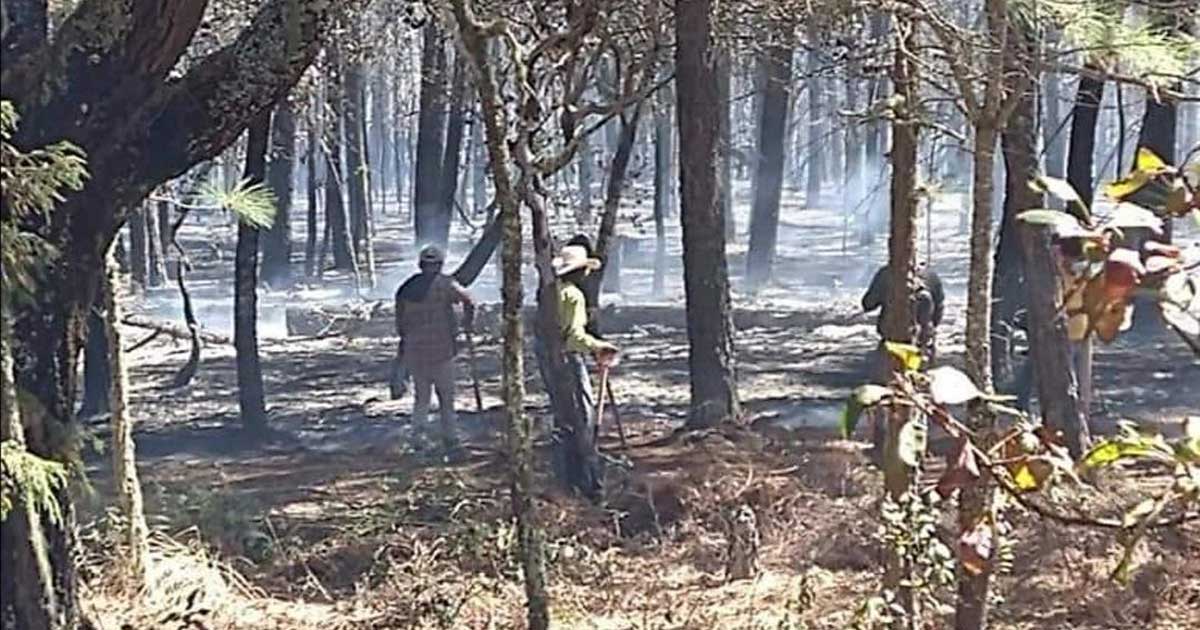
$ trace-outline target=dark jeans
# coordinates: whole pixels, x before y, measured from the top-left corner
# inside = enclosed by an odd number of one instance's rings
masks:
[[[551,402],[551,412],[561,409],[571,409],[582,415],[583,435],[575,435],[575,418],[554,418],[554,439],[557,465],[562,476],[572,485],[591,497],[598,496],[602,482],[601,477],[603,473],[594,442],[597,428],[596,404],[585,355],[568,352],[564,354],[566,373],[554,375],[544,346],[539,340],[533,345],[543,383]],[[571,378],[571,401],[559,401],[555,386],[556,379]]]

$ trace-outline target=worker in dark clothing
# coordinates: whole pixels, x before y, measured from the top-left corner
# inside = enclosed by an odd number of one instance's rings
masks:
[[[936,355],[936,327],[941,323],[944,312],[944,292],[941,278],[933,271],[922,264],[917,266],[913,316],[918,328],[917,344],[925,353],[927,361],[932,362]],[[863,311],[868,313],[878,308],[880,312],[877,318],[877,330],[883,338],[887,312],[887,303],[890,291],[890,274],[888,266],[883,266],[876,272],[867,291],[862,298]]]
[[[444,255],[438,247],[428,246],[420,252],[419,263],[421,271],[402,284],[395,294],[395,315],[396,331],[400,339],[400,363],[412,376],[415,393],[412,421],[416,426],[425,422],[434,389],[438,395],[443,443],[450,450],[457,445],[454,404],[455,386],[454,358],[457,353],[458,325],[454,310],[456,304],[462,305],[463,325],[469,331],[473,326],[475,307],[470,294],[451,277],[442,273]]]

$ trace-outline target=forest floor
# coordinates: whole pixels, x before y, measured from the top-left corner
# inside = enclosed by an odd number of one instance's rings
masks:
[[[284,306],[336,309],[357,301],[344,289],[314,287],[289,295],[265,294],[262,354],[273,436],[251,441],[238,427],[233,346],[210,344],[194,383],[180,390],[167,385],[188,354],[185,342],[159,338],[129,354],[140,472],[155,540],[152,588],[136,597],[111,578],[115,523],[106,460],[97,456],[88,466],[97,492],[84,511],[89,603],[108,628],[185,627],[167,614],[202,607],[207,628],[523,628],[520,571],[513,563],[499,390],[498,339],[490,329],[479,332],[477,355],[485,409],[476,411],[463,358],[457,402],[467,454],[451,462],[439,456],[432,427],[410,424],[411,400],[390,401],[386,381],[395,340],[387,335],[386,309],[360,330],[321,338],[286,336]],[[676,435],[687,410],[688,376],[676,224],[665,296],[649,295],[653,240],[627,255],[623,296],[611,296],[602,329],[625,353],[612,382],[629,448],[622,448],[610,417],[601,447],[614,458],[603,501],[594,505],[564,491],[551,476],[547,442],[538,442],[538,513],[546,532],[554,627],[586,629],[847,628],[857,607],[879,589],[881,546],[876,537],[882,478],[863,454],[863,442],[839,440],[834,425],[847,392],[867,378],[875,338],[873,319],[858,312],[857,298],[887,249],[882,241],[860,248],[852,234],[843,248],[841,215],[799,207],[790,196],[783,213],[777,283],[755,296],[735,294],[739,389],[748,413],[743,426],[708,434]],[[1120,552],[1113,533],[1063,527],[1017,511],[1013,570],[999,578],[992,627],[1008,629],[1192,628],[1200,622],[1200,527],[1196,523],[1154,533],[1137,553],[1140,567],[1128,586],[1107,580]],[[1185,416],[1200,414],[1200,365],[1178,341],[1164,335],[1121,340],[1097,351],[1095,430],[1108,431],[1123,417],[1175,432]],[[933,264],[946,279],[949,294],[941,360],[961,365],[966,238],[948,201],[934,216]],[[763,537],[759,579],[725,583],[723,561],[727,515],[742,504],[754,507]],[[1097,487],[1052,498],[1064,511],[1085,504],[1093,511],[1113,516],[1162,482],[1162,476],[1098,478]],[[380,289],[365,298],[384,300],[415,265],[402,223],[392,214],[379,224]],[[195,279],[201,321],[218,332],[227,327],[229,255],[203,260]],[[178,306],[170,289],[129,300],[130,311],[175,321]],[[546,411],[538,375],[529,361],[527,410],[543,421]],[[474,292],[494,302],[495,275],[486,270]],[[185,235],[196,253],[212,228],[194,224]],[[737,284],[745,248],[733,247],[730,267]],[[622,227],[635,239],[646,221],[626,216]],[[146,331],[126,327],[130,345]],[[1194,244],[1197,234],[1185,231],[1178,240]],[[460,252],[470,235],[456,232]]]

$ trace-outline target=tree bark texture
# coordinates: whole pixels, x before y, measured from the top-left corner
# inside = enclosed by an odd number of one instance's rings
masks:
[[[234,332],[240,417],[245,428],[252,431],[263,431],[267,425],[263,380],[258,347],[257,320],[258,251],[260,230],[244,221],[239,220],[235,261]],[[248,138],[245,177],[251,184],[261,182],[265,179],[266,157],[270,128],[270,114],[266,113],[250,126]]]
[[[326,138],[324,143],[326,163],[325,194],[325,207],[327,230],[329,241],[327,246],[333,254],[333,269],[350,271],[357,280],[358,268],[351,228],[352,216],[346,204],[343,188],[348,179],[343,160],[343,141],[346,136],[344,119],[345,93],[343,87],[341,53],[335,43],[326,49],[329,76],[325,86],[329,113],[325,123]]]
[[[737,230],[736,218],[734,214],[733,177],[732,160],[734,147],[733,143],[732,94],[732,58],[729,51],[722,51],[718,60],[718,88],[721,107],[722,126],[720,141],[720,164],[719,168],[721,208],[725,223],[725,239],[731,243],[736,240]],[[667,149],[665,169],[669,175],[671,155],[670,136],[666,138]],[[668,199],[663,199],[664,211]],[[656,157],[658,142],[656,138]]]
[[[160,201],[152,205],[148,200],[143,209],[146,232],[146,240],[147,268],[146,287],[151,288],[162,287],[165,283],[166,271],[163,241],[161,239],[162,232],[160,224],[161,206],[168,203]]]
[[[103,328],[107,343],[110,381],[108,398],[111,402],[112,452],[113,479],[121,512],[124,518],[125,572],[135,585],[144,585],[149,559],[148,539],[149,533],[144,513],[141,489],[137,471],[133,432],[134,420],[129,410],[128,400],[129,382],[125,361],[120,324],[122,317],[117,291],[116,264],[110,258],[102,287],[100,304],[104,312]]]
[[[284,99],[276,107],[272,122],[271,145],[268,167],[268,184],[275,198],[275,215],[272,225],[262,236],[262,266],[261,271],[263,283],[275,289],[287,289],[291,283],[291,270],[290,263],[292,250],[291,223],[293,192],[293,174],[296,162],[296,122],[294,106],[290,100]]]
[[[759,167],[756,171],[755,197],[753,201],[746,275],[749,287],[756,290],[771,279],[777,243],[779,217],[783,180],[784,152],[789,106],[793,49],[788,35],[781,35],[785,40],[769,44],[758,61],[765,67],[763,99],[759,124]]]
[[[502,296],[503,343],[502,362],[502,394],[504,401],[510,468],[512,509],[516,521],[520,563],[522,567],[527,601],[527,625],[530,630],[548,630],[550,622],[542,533],[537,524],[533,490],[533,426],[523,407],[525,394],[522,349],[522,235],[519,198],[508,165],[512,163],[507,143],[508,129],[494,74],[487,55],[486,44],[469,0],[452,0],[452,9],[475,75],[475,83],[482,109],[496,202],[499,208],[503,237],[502,262],[503,269]]]
[[[806,148],[807,170],[805,193],[805,204],[809,207],[817,207],[819,203],[825,165],[823,149],[826,140],[822,136],[822,80],[817,74],[821,65],[817,43],[820,39],[818,29],[815,22],[808,28],[808,41],[811,48],[807,56],[807,91],[809,108],[808,133]]]
[[[146,215],[147,209],[143,206],[139,206],[129,217],[128,226],[130,246],[129,251],[130,270],[131,278],[137,286],[144,289],[148,285],[149,271],[149,252],[147,240],[147,230]]]
[[[655,113],[654,145],[655,149],[654,192],[654,204],[653,209],[655,236],[655,251],[653,277],[653,295],[660,296],[665,292],[666,250],[666,233],[665,222],[671,173],[669,153],[672,149],[670,139],[672,131],[669,110],[663,102],[667,98],[660,96],[660,101]],[[723,166],[727,177],[730,173],[729,157],[726,153],[726,161]]]
[[[736,384],[730,290],[725,247],[725,232],[718,185],[718,146],[721,130],[721,108],[715,66],[716,56],[712,36],[712,0],[679,0],[676,9],[676,66],[677,114],[680,137],[681,170],[680,175],[681,217],[688,335],[691,400],[687,426],[694,429],[711,427],[739,418],[740,410]]]
[[[449,235],[456,204],[456,198],[459,187],[459,175],[464,145],[465,129],[467,114],[470,105],[466,98],[467,71],[463,62],[456,58],[451,87],[449,110],[446,127],[446,138],[440,171],[439,211],[432,219],[431,229],[434,242],[445,249],[449,242]]]
[[[88,316],[86,344],[84,351],[84,387],[82,404],[79,413],[80,417],[87,417],[109,413],[110,407],[108,394],[110,380],[107,336],[104,330],[104,319],[97,308],[92,308]]]
[[[318,221],[318,166],[317,162],[321,154],[317,146],[319,136],[316,115],[310,112],[306,121],[306,154],[305,158],[306,178],[306,227],[305,250],[305,276],[311,279],[317,275],[317,254],[319,242]],[[320,102],[314,98],[314,105]]]
[[[345,97],[346,113],[345,120],[348,193],[350,202],[350,218],[354,252],[361,256],[361,261],[356,261],[362,274],[362,280],[366,287],[375,287],[375,268],[373,236],[371,227],[370,186],[370,166],[366,140],[366,86],[363,61],[356,60],[346,66]],[[352,32],[357,32],[357,23]]]
[[[918,86],[917,67],[907,52],[917,50],[916,26],[910,19],[897,14],[895,28],[897,45],[891,70],[892,83],[897,96],[904,97],[892,123],[893,139],[891,152],[892,172],[890,205],[891,219],[888,245],[890,278],[887,315],[884,324],[884,336],[891,341],[911,344],[917,337],[917,324],[913,316],[915,295],[913,290],[916,277],[916,187],[919,134],[917,103]],[[895,407],[889,410],[884,448],[884,484],[890,499],[899,502],[913,487],[916,472],[898,455],[900,430],[906,423],[915,421],[907,409]],[[920,615],[910,587],[904,586],[913,567],[890,549],[884,579],[886,587],[893,590],[907,616],[893,628],[920,628]],[[896,361],[888,360],[891,367],[890,383],[899,367]]]
[[[422,39],[420,103],[417,135],[413,213],[417,245],[437,242],[438,215],[441,209],[441,168],[444,155],[445,115],[445,98],[443,93],[445,88],[446,57],[441,31],[434,20],[423,28]]]
[[[594,279],[589,283],[589,304],[597,304],[602,281],[605,286],[605,290],[618,293],[621,291],[619,257],[621,252],[616,252],[617,264],[606,264],[614,258],[613,245],[620,246],[619,240],[616,236],[616,227],[622,195],[625,189],[629,163],[636,141],[642,106],[640,102],[633,106],[632,111],[621,115],[617,144],[608,173],[603,212],[595,249],[595,256],[606,263],[601,274],[593,274]]]
[[[285,94],[311,62],[318,48],[318,39],[335,13],[355,8],[359,2],[332,3],[322,0],[264,0],[239,34],[225,46],[189,63],[183,75],[168,79],[190,42],[208,3],[191,0],[152,3],[86,1],[76,4],[56,30],[54,40],[39,44],[17,59],[6,53],[0,73],[0,98],[13,101],[23,120],[13,142],[29,148],[67,139],[87,153],[89,177],[81,190],[67,193],[40,231],[60,253],[43,273],[32,301],[15,309],[16,328],[22,330],[19,375],[20,384],[45,410],[37,422],[63,424],[70,434],[77,383],[76,371],[88,312],[99,287],[103,258],[131,208],[157,186],[222,153],[254,119]],[[65,512],[63,521],[4,525],[3,599],[18,602],[18,626],[29,628],[75,628],[79,620],[74,562],[74,514],[69,494],[58,496]],[[39,580],[24,552],[32,538],[46,542],[56,596],[52,602],[35,596],[10,598],[12,584],[22,584],[22,593]],[[60,460],[64,451],[32,438],[29,443],[34,454]]]

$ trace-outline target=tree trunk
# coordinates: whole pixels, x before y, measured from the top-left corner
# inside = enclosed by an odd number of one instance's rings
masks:
[[[502,319],[503,323],[502,388],[505,410],[511,481],[511,498],[527,601],[527,625],[530,630],[548,630],[550,623],[542,534],[536,522],[536,508],[533,497],[533,426],[523,407],[525,396],[522,339],[522,235],[519,199],[507,167],[511,162],[507,141],[508,133],[504,111],[487,54],[485,40],[467,0],[453,0],[452,7],[467,52],[475,72],[475,82],[482,108],[493,182],[503,228],[503,248]]]
[[[446,56],[441,33],[435,21],[431,20],[423,29],[423,43],[421,59],[421,74],[420,107],[418,123],[413,214],[417,245],[438,242],[437,227],[440,223],[438,216],[442,207],[441,186],[442,176],[441,171],[444,154],[445,118],[445,100],[443,92],[445,86]]]
[[[128,393],[129,385],[120,328],[121,310],[117,292],[117,276],[114,263],[110,260],[102,286],[101,304],[105,314],[103,327],[108,347],[113,350],[108,353],[110,380],[109,399],[111,403],[112,451],[113,478],[124,522],[124,542],[127,546],[124,569],[135,585],[144,585],[149,560],[148,529],[143,508],[142,495],[137,471],[133,430],[134,421],[128,409]]]
[[[1070,342],[1067,335],[1066,318],[1061,311],[1061,293],[1058,282],[1059,274],[1052,252],[1048,233],[1040,227],[1018,224],[1014,225],[1020,257],[1015,266],[1023,272],[1023,297],[1027,306],[1027,327],[1030,353],[1027,362],[1033,368],[1044,425],[1062,432],[1073,457],[1079,458],[1089,440],[1087,424],[1081,410],[1075,371],[1072,366]],[[1045,206],[1045,198],[1027,185],[1037,175],[1035,106],[1031,96],[1018,102],[1003,136],[1003,149],[1007,167],[1005,207],[1006,214]],[[1027,87],[1031,87],[1031,79],[1022,72],[1018,80]]]
[[[290,99],[284,99],[276,107],[271,129],[271,147],[268,170],[268,184],[275,197],[275,215],[271,227],[263,234],[262,253],[262,283],[275,289],[285,289],[291,286],[291,220],[293,196],[293,174],[295,169],[296,155],[295,141],[296,129],[294,106]]]
[[[1078,193],[1084,204],[1091,208],[1094,188],[1093,175],[1095,137],[1100,105],[1103,98],[1104,82],[1081,74],[1073,109],[1068,153],[1067,180]],[[1088,423],[1092,393],[1092,381],[1088,367],[1091,363],[1092,343],[1090,336],[1079,344],[1076,361],[1080,368],[1077,372],[1080,395],[1080,408],[1084,424]]]
[[[89,313],[87,324],[87,335],[84,353],[84,391],[79,416],[83,418],[106,414],[110,412],[109,390],[110,376],[107,338],[104,328],[104,319],[97,308],[92,308]]]
[[[349,194],[349,213],[354,252],[361,254],[360,270],[364,272],[363,280],[366,287],[375,287],[375,270],[374,251],[370,226],[371,212],[368,196],[370,189],[369,177],[370,167],[366,150],[366,113],[364,65],[360,59],[346,65],[344,89],[347,173],[347,190]],[[357,22],[351,33],[358,33]]]
[[[98,289],[105,254],[132,207],[159,185],[187,171],[194,164],[219,156],[249,123],[281,97],[308,67],[318,48],[318,38],[345,3],[307,2],[264,0],[241,33],[228,44],[190,63],[184,73],[168,80],[202,19],[206,2],[76,2],[55,37],[54,50],[38,49],[45,63],[13,64],[7,53],[0,97],[14,102],[24,121],[13,142],[19,146],[40,146],[65,138],[85,150],[90,175],[81,190],[66,192],[41,231],[58,251],[40,278],[32,299],[14,310],[22,335],[17,342],[20,384],[44,412],[31,419],[28,446],[35,454],[62,462],[66,444],[50,444],[38,433],[48,421],[63,425],[57,435],[74,435],[76,370],[84,332],[83,324]],[[55,493],[63,511],[63,520],[8,518],[0,535],[4,569],[0,574],[0,600],[18,628],[85,628],[78,606],[74,509],[69,491]],[[41,545],[49,562],[37,566],[33,544]],[[124,24],[97,37],[95,25]],[[263,41],[289,46],[286,55]],[[51,598],[37,585],[50,585]]]
[[[1093,199],[1093,172],[1095,140],[1099,109],[1103,96],[1104,82],[1087,75],[1081,75],[1073,108],[1068,152],[1067,180],[1076,190],[1085,204],[1090,207]]]
[[[459,174],[462,155],[466,116],[469,105],[465,97],[466,85],[466,66],[460,59],[456,59],[453,75],[445,144],[440,172],[440,193],[439,212],[433,219],[431,235],[435,242],[444,249],[448,246],[450,229],[455,210],[456,198],[459,187]]]
[[[691,401],[687,427],[695,429],[711,427],[737,419],[741,414],[736,385],[730,291],[725,246],[725,235],[718,183],[718,146],[721,130],[721,111],[715,64],[716,53],[712,39],[712,0],[679,0],[676,9],[676,67],[677,117],[680,134],[681,171],[680,176],[681,216],[691,384]]]
[[[486,146],[484,142],[482,122],[476,120],[472,125],[474,158],[471,163],[472,191],[472,208],[475,215],[483,214],[488,210],[486,176],[488,167]],[[582,188],[583,182],[581,177],[580,184]],[[492,218],[489,212],[488,221]],[[582,169],[582,160],[580,164]]]
[[[147,240],[146,206],[140,205],[129,215],[127,223],[130,239],[129,256],[131,277],[136,286],[143,289],[147,287],[149,274],[149,254]]]
[[[357,281],[358,269],[350,223],[351,217],[346,207],[343,192],[343,183],[347,181],[343,167],[342,144],[346,136],[343,115],[345,100],[341,78],[342,68],[340,52],[335,44],[327,48],[327,61],[329,73],[326,84],[329,116],[326,121],[325,160],[326,164],[325,193],[325,207],[329,238],[329,247],[333,256],[334,269],[350,271]]]
[[[164,201],[156,202],[153,208],[148,200],[143,209],[146,228],[147,274],[147,287],[158,288],[165,284],[166,273],[164,251],[164,245],[161,238],[162,232],[160,224],[161,208],[169,203]]]
[[[808,133],[808,141],[806,147],[806,156],[808,167],[805,192],[805,203],[807,207],[814,208],[819,206],[824,167],[822,129],[821,78],[816,75],[820,68],[820,63],[817,45],[819,38],[818,28],[814,23],[808,28],[808,44],[810,48],[807,57],[807,76],[809,110]]]
[[[733,148],[732,87],[732,58],[729,51],[722,50],[718,60],[718,90],[722,110],[721,114],[722,126],[720,141],[720,160],[719,170],[721,207],[725,225],[725,239],[731,243],[736,241],[737,231],[736,218],[734,214],[732,165]],[[668,152],[665,156],[665,174],[669,174],[670,166],[670,137],[666,141]],[[658,141],[656,137],[656,168],[658,163]],[[656,221],[658,221],[658,202],[656,197]],[[663,199],[664,206],[668,200]]]
[[[653,284],[653,295],[662,296],[665,291],[666,241],[665,220],[667,208],[667,192],[670,186],[670,160],[669,153],[671,149],[670,136],[672,132],[670,113],[666,103],[667,97],[660,94],[655,114],[655,137],[654,205],[653,211],[655,230],[655,250]],[[727,177],[731,172],[728,152],[723,167]]]
[[[373,181],[379,196],[378,203],[381,213],[386,213],[387,205],[387,196],[390,186],[388,174],[392,163],[389,127],[392,121],[391,100],[388,90],[388,83],[384,64],[378,62],[373,68],[373,76],[371,84],[371,101],[372,105],[371,130],[372,146],[374,147],[372,165]]]
[[[760,157],[756,177],[755,196],[753,203],[746,274],[749,287],[753,290],[761,287],[771,279],[776,248],[783,178],[784,154],[793,50],[789,35],[782,41],[769,45],[758,61],[765,67],[765,76],[758,145]]]
[[[895,94],[904,97],[892,123],[893,139],[891,151],[892,173],[890,203],[891,221],[888,245],[890,277],[887,316],[884,323],[884,336],[891,341],[911,344],[917,337],[916,321],[913,316],[913,280],[916,270],[916,187],[919,140],[918,112],[911,108],[917,103],[918,81],[917,66],[907,52],[917,50],[916,26],[909,17],[897,13],[895,28],[897,43],[891,73]],[[899,455],[901,429],[908,423],[917,421],[907,409],[896,406],[889,410],[883,456],[885,489],[891,501],[900,502],[913,488],[917,473]],[[914,568],[893,550],[889,550],[884,577],[885,587],[896,593],[897,601],[905,613],[904,618],[892,626],[898,629],[915,629],[921,627],[921,615],[911,589],[907,584]],[[887,360],[891,371],[887,382],[891,382],[900,368],[895,360]]]
[[[321,154],[317,146],[319,137],[318,130],[317,115],[310,111],[306,121],[307,130],[306,165],[306,229],[305,252],[305,267],[306,277],[313,278],[317,276],[318,224],[318,184],[317,179],[318,167],[317,162]],[[314,105],[320,103],[315,98]]]
[[[260,230],[244,221],[239,221],[238,227],[235,264],[234,330],[240,419],[245,428],[254,432],[261,432],[267,428],[263,381],[258,348],[257,321],[258,250]],[[250,126],[247,147],[245,177],[251,183],[260,183],[265,179],[267,149],[270,129],[270,113],[268,112]]]
[[[608,173],[603,213],[595,249],[595,256],[606,263],[600,274],[594,274],[588,284],[589,304],[598,304],[601,280],[606,291],[618,293],[621,291],[620,276],[620,251],[613,252],[613,245],[619,248],[620,244],[616,234],[616,224],[619,212],[621,197],[624,190],[630,158],[636,142],[636,135],[641,115],[641,102],[633,106],[633,111],[620,116],[620,125],[616,149]]]
[[[1062,115],[1062,78],[1057,72],[1044,72],[1043,77],[1045,110],[1042,128],[1045,157],[1045,171],[1048,176],[1061,178],[1065,176],[1066,168],[1066,132],[1064,128],[1066,123]]]

